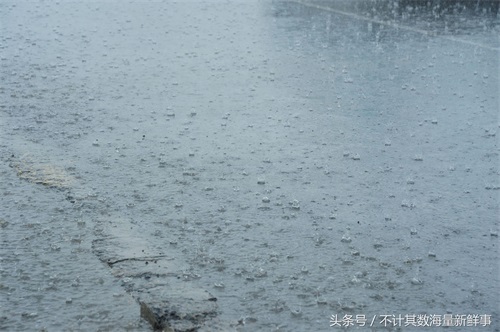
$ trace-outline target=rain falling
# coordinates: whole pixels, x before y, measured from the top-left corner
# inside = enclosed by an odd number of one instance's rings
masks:
[[[500,268],[498,243],[500,190],[498,137],[499,123],[500,19],[497,1],[427,0],[313,0],[65,1],[0,1],[0,331],[427,331],[450,327],[450,331],[499,331]]]

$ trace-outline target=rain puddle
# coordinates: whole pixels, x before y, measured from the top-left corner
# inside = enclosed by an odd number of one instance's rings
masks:
[[[246,331],[367,330],[411,330],[413,316],[433,325],[452,314],[452,324],[475,324],[479,330],[498,331],[498,127],[498,50],[377,24],[289,1],[148,3],[81,2],[64,1],[47,4],[1,2],[1,104],[1,184],[0,330],[143,331],[160,328],[182,331]],[[474,31],[481,42],[496,44],[490,29]],[[453,329],[464,332],[472,327],[464,325]]]

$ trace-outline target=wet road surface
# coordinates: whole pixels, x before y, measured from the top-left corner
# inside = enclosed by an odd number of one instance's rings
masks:
[[[151,301],[150,296],[168,297],[201,289],[217,300],[216,314],[194,323],[201,330],[282,331],[337,330],[332,319],[365,314],[368,323],[376,315],[372,330],[399,330],[381,323],[382,315],[480,315],[484,321],[491,314],[491,324],[477,329],[497,332],[499,281],[498,239],[499,193],[498,145],[499,113],[499,19],[488,14],[457,13],[446,18],[454,28],[437,18],[433,23],[409,14],[391,21],[355,12],[348,13],[325,2],[265,1],[239,2],[164,2],[16,3],[1,1],[1,194],[0,329],[10,330],[151,330],[141,317],[138,301]],[[348,329],[367,330],[358,319]]]

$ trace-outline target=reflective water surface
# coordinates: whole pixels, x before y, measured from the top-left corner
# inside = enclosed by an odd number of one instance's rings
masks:
[[[171,276],[188,289],[204,289],[217,298],[217,316],[206,322],[205,330],[269,331],[340,330],[333,319],[364,314],[369,321],[376,316],[371,330],[413,330],[409,327],[383,326],[381,315],[491,315],[492,322],[482,330],[498,331],[499,262],[498,257],[499,173],[498,164],[499,19],[489,7],[480,8],[399,6],[388,4],[346,6],[342,2],[290,1],[87,2],[17,3],[4,1],[0,3],[1,95],[1,193],[0,328],[5,330],[146,331],[152,328],[140,318],[138,302],[152,289],[168,289]],[[101,261],[104,250],[110,258],[132,257],[140,262],[133,272]],[[367,330],[359,319],[346,329]],[[145,259],[157,256],[158,266]],[[453,330],[470,330],[466,325]]]

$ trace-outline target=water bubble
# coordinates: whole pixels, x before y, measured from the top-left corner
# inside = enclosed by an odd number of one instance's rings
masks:
[[[278,260],[279,254],[277,253],[272,253],[268,256],[270,256],[269,261],[272,262],[276,262]]]
[[[411,284],[416,285],[422,285],[423,283],[424,282],[416,277],[415,277],[411,279]]]
[[[296,200],[294,200],[290,202],[289,203],[291,207],[290,208],[294,210],[300,210],[300,208],[299,201],[295,199]]]
[[[401,205],[401,206],[406,208],[410,208],[412,209],[416,207],[417,206],[413,203],[405,199],[406,200],[402,200]]]
[[[301,308],[297,308],[299,309],[290,309],[290,312],[293,317],[298,317],[302,316],[302,312]]]
[[[38,313],[36,312],[33,312],[29,313],[22,313],[21,316],[25,318],[34,318],[38,316]]]
[[[262,278],[267,276],[267,271],[262,268],[260,268],[255,272],[254,276],[257,278]]]
[[[352,240],[350,236],[346,234],[344,234],[341,239],[341,242],[348,243],[350,243]]]
[[[362,281],[356,276],[354,276],[350,281],[351,284],[360,284]]]

